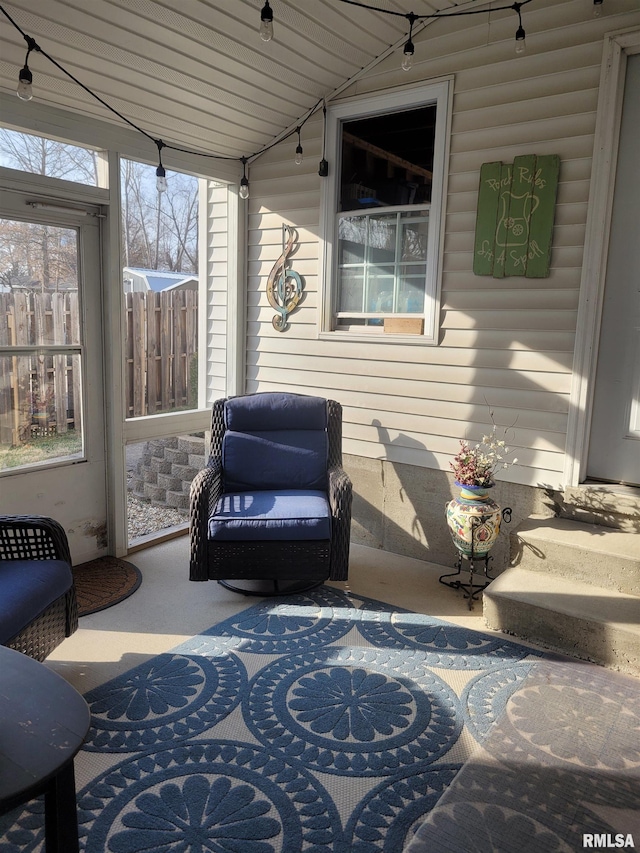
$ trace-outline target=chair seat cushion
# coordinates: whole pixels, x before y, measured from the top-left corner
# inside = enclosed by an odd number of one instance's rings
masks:
[[[70,589],[73,579],[70,567],[64,560],[0,560],[0,644],[4,644],[15,636],[38,616],[51,604]]]
[[[331,517],[329,504],[325,492],[316,490],[264,490],[260,491],[223,493],[217,504],[214,515],[209,519],[209,539],[219,540],[329,540],[331,536]]]

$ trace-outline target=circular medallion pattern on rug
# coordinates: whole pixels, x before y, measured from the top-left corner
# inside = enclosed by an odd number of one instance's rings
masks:
[[[211,660],[202,656],[162,654],[117,677],[110,682],[86,694],[85,698],[91,707],[92,723],[84,748],[91,751],[131,752],[150,748],[155,745],[170,744],[203,731],[221,721],[236,707],[247,684],[246,670],[233,654],[221,653]]]
[[[452,669],[482,669],[491,667],[496,664],[515,663],[528,656],[534,656],[540,653],[499,637],[490,636],[432,618],[427,621],[420,614],[394,611],[387,605],[375,602],[367,607],[376,613],[377,618],[364,621],[357,628],[373,645],[391,648],[405,648],[409,645],[424,651],[431,666]]]
[[[78,616],[85,616],[110,607],[126,599],[138,589],[142,581],[140,570],[132,563],[112,556],[105,556],[74,566],[72,570],[78,604]]]
[[[313,598],[303,595],[293,596],[283,603],[264,602],[227,620],[222,628],[215,627],[213,631],[205,632],[205,636],[233,637],[245,652],[270,655],[305,651],[322,647],[339,639],[348,632],[359,615],[358,608],[345,608],[345,598],[327,586],[314,591]],[[337,610],[342,618],[336,618]]]
[[[401,851],[405,849],[417,827],[424,821],[425,817],[437,803],[453,780],[460,768],[459,764],[438,764],[416,773],[412,770],[403,775],[387,779],[371,791],[359,804],[348,820],[345,829],[346,850],[356,853],[379,853],[383,851]]]
[[[531,672],[534,665],[530,662],[511,664],[504,667],[497,666],[474,677],[469,681],[462,692],[461,699],[468,728],[477,740],[482,742],[495,722],[503,713],[510,698]]]
[[[291,850],[335,851],[341,835],[341,822],[335,806],[321,784],[301,768],[289,766],[260,747],[226,741],[203,740],[124,761],[95,780],[78,795],[79,827],[83,850],[137,853],[141,851],[204,850],[250,853],[272,853]]]
[[[462,718],[460,703],[454,692],[444,681],[429,670],[421,653],[351,647],[332,647],[327,649],[283,657],[262,670],[251,685],[248,703],[245,710],[246,722],[257,738],[290,761],[303,756],[305,766],[322,772],[342,775],[383,776],[418,763],[429,764],[444,755],[456,742],[461,730]]]

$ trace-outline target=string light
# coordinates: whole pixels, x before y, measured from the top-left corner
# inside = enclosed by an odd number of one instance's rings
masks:
[[[31,100],[33,96],[32,83],[32,73],[25,62],[25,65],[19,73],[19,80],[16,95],[22,100],[27,101]]]
[[[447,17],[452,17],[481,14],[490,14],[497,11],[510,9],[518,14],[519,24],[516,34],[516,53],[521,54],[525,52],[525,33],[520,12],[521,8],[533,0],[522,0],[509,5],[495,6],[488,9],[472,9],[444,12],[440,11],[428,14],[419,14],[399,12],[355,0],[339,0],[341,2],[389,15],[405,18],[409,24],[408,40],[404,44],[403,52],[402,69],[408,71],[412,66],[415,49],[412,39],[414,25],[416,21],[424,21]],[[594,4],[601,4],[604,0],[594,0]]]
[[[522,3],[515,3],[513,7],[518,16],[519,24],[515,36],[516,45],[515,50],[516,54],[520,55],[524,54],[526,47],[525,37],[526,37],[525,31],[522,24],[521,12],[520,11]]]
[[[33,50],[39,52],[59,70],[112,113],[156,145],[158,149],[158,166],[156,170],[157,186],[159,194],[167,190],[166,172],[161,157],[162,148],[197,156],[226,161],[240,161],[243,166],[243,175],[240,183],[239,196],[246,200],[249,196],[249,183],[246,173],[246,166],[249,160],[260,156],[295,133],[299,134],[295,162],[301,164],[303,152],[300,140],[300,130],[313,115],[322,103],[323,105],[325,136],[326,132],[326,104],[323,97],[310,109],[295,129],[290,130],[248,157],[227,156],[190,149],[156,140],[153,136],[113,107],[79,80],[38,45],[33,38],[27,35],[0,4],[0,11],[23,37],[28,47],[24,66],[19,73],[18,97],[27,101],[33,99],[32,74],[28,66],[28,57]],[[419,15],[389,10],[354,0],[339,0],[345,3],[378,12],[405,18],[409,24],[408,40],[404,44],[402,68],[406,70],[411,69],[415,49],[412,38],[414,22],[443,17],[477,14],[487,14],[499,10],[512,9],[518,14],[519,24],[516,34],[516,53],[523,53],[525,48],[525,34],[520,9],[533,0],[526,0],[508,5],[484,9],[462,10]],[[261,13],[260,37],[265,41],[273,39],[273,13],[268,0],[265,0]],[[319,176],[326,177],[329,173],[329,165],[324,156],[324,142],[323,138],[323,154],[318,171]],[[593,0],[594,14],[599,15],[603,0]]]
[[[245,200],[249,198],[249,183],[248,179],[246,175],[246,168],[247,158],[242,156],[241,160],[243,167],[243,176],[240,182],[239,194],[241,198]]]
[[[326,117],[327,112],[326,103],[323,100],[323,125],[322,148],[322,158],[319,164],[318,173],[320,177],[327,177],[329,172],[328,162],[325,157],[326,143],[326,126],[327,122]]]
[[[25,35],[24,37],[27,42],[28,47],[25,59],[24,66],[19,73],[18,81],[18,85],[16,93],[21,100],[30,101],[33,97],[32,83],[33,77],[28,65],[29,55],[33,50],[40,51],[39,47],[31,37]]]
[[[411,13],[409,15],[409,20],[410,26],[408,39],[404,46],[402,64],[401,66],[404,71],[409,71],[413,65],[414,45],[412,40],[413,28],[416,18],[415,14]]]
[[[162,140],[156,140],[156,144],[158,149],[158,154],[159,164],[156,170],[156,184],[157,192],[160,194],[166,191],[168,187],[165,168],[163,166],[161,156],[161,150],[165,146]]]
[[[300,137],[301,128],[297,127],[296,131],[298,136],[298,143],[295,150],[295,164],[300,165],[303,161],[303,150]]]
[[[261,11],[260,37],[263,41],[267,42],[271,41],[273,37],[273,12],[269,4],[269,0],[266,1]]]

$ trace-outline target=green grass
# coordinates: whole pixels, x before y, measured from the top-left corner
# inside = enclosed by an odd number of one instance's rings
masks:
[[[48,436],[38,436],[17,446],[0,445],[0,471],[63,459],[81,454],[82,450],[82,437],[72,430],[65,434]]]

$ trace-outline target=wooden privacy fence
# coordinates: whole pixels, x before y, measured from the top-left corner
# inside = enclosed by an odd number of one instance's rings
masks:
[[[78,295],[76,291],[51,293],[23,292],[0,293],[0,346],[21,348],[30,347],[41,347],[41,351],[30,353],[4,353],[0,359],[0,443],[16,445],[29,439],[32,434],[64,433],[71,429],[79,429],[81,413],[80,354],[47,352],[47,348],[57,345],[78,346],[80,340]]]
[[[185,290],[125,294],[126,320],[125,356],[126,360],[126,417],[135,417],[183,408],[194,407],[197,403],[197,355],[198,291]]]
[[[29,439],[32,435],[59,434],[81,427],[81,396],[80,323],[78,292],[55,293],[0,293],[0,347],[42,347],[36,353],[4,353],[0,358],[0,444],[16,445]],[[196,291],[125,293],[125,357],[126,363],[125,416],[132,417],[195,406],[197,402],[197,327],[198,295]],[[78,348],[78,353],[52,353],[48,348],[61,345]]]

